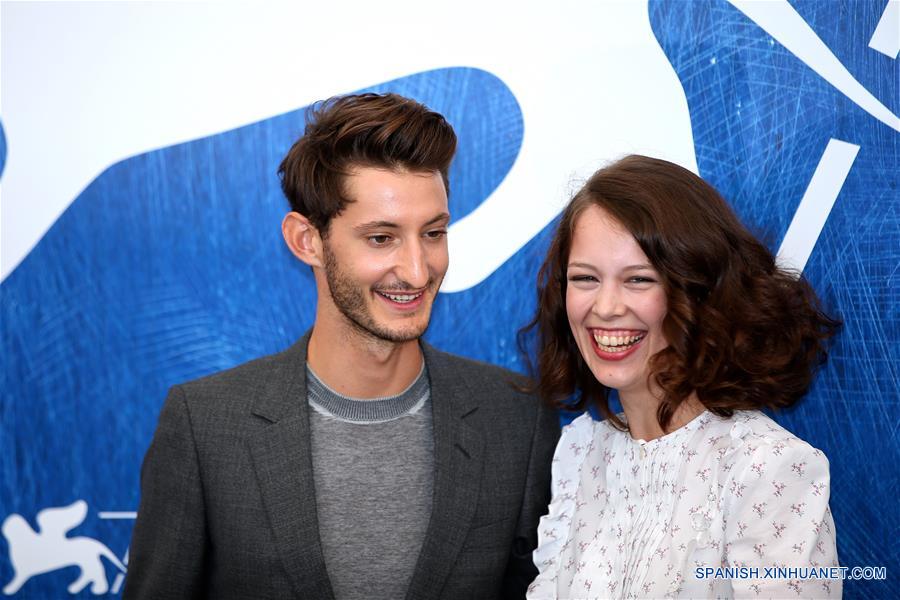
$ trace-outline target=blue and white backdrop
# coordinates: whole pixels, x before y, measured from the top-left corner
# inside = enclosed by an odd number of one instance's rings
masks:
[[[633,151],[665,157],[698,172],[720,189],[743,219],[787,263],[801,270],[846,325],[806,402],[776,419],[829,455],[841,564],[887,567],[888,581],[846,583],[847,597],[888,597],[900,578],[900,513],[898,509],[900,317],[900,133],[900,3],[896,0],[725,0],[538,3],[513,7],[459,0],[453,2],[331,3],[2,3],[2,95],[0,149],[2,224],[0,467],[0,585],[4,594],[32,598],[120,594],[139,491],[138,474],[167,387],[288,346],[313,322],[314,280],[284,249],[278,225],[286,208],[275,173],[279,160],[303,129],[304,108],[317,99],[358,90],[395,91],[420,100],[447,115],[459,133],[460,149],[452,170],[451,266],[427,338],[446,350],[520,369],[514,334],[534,310],[535,273],[561,205],[584,177],[608,160]]]

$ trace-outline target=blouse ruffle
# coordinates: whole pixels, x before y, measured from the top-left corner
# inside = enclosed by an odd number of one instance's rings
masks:
[[[596,423],[589,414],[585,413],[563,428],[551,465],[551,483],[552,499],[548,509],[548,514],[541,518],[538,530],[538,547],[533,554],[533,560],[540,570],[552,568],[570,536],[572,517],[576,512],[576,491],[579,484],[582,466],[593,441]]]
[[[552,464],[552,498],[547,515],[541,519],[534,561],[540,573],[529,590],[528,598],[715,597],[840,597],[841,580],[815,581],[699,578],[695,572],[698,567],[753,567],[790,566],[837,566],[834,527],[828,504],[829,494],[828,461],[823,454],[758,411],[746,411],[724,420],[707,412],[679,430],[649,442],[634,439],[604,422],[596,422],[585,413],[563,430]]]

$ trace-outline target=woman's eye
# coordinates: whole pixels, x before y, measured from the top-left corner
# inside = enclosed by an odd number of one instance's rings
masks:
[[[629,278],[628,282],[638,284],[655,283],[655,280],[649,277],[639,276],[636,276]]]
[[[570,275],[568,279],[573,282],[583,282],[596,281],[593,275]]]

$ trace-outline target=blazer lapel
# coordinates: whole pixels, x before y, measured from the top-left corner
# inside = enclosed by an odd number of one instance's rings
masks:
[[[483,466],[484,441],[480,433],[465,422],[465,417],[477,410],[478,405],[469,389],[452,368],[443,354],[423,342],[423,348],[430,382],[433,419],[435,475],[431,518],[406,598],[425,598],[438,597],[453,566],[467,535],[476,510]]]
[[[250,438],[248,443],[259,486],[281,559],[299,597],[333,599],[333,593],[327,573],[319,534],[312,466],[305,378],[306,349],[309,336],[308,332],[302,339],[276,359],[280,361],[266,389],[253,406],[253,414],[270,422],[270,425]]]

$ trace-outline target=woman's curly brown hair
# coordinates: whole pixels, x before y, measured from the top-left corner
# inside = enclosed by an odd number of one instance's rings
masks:
[[[816,370],[827,358],[825,343],[842,324],[821,311],[816,293],[802,277],[778,267],[771,252],[748,232],[716,190],[690,171],[666,161],[633,154],[595,173],[567,204],[538,277],[538,311],[522,333],[536,330],[538,346],[536,391],[554,406],[581,411],[593,402],[616,427],[625,427],[608,406],[608,389],[597,381],[578,351],[566,314],[566,271],[575,224],[582,211],[591,206],[599,206],[630,232],[662,278],[667,298],[667,313],[661,326],[669,346],[651,357],[651,375],[665,394],[656,415],[664,431],[679,404],[695,391],[701,403],[714,414],[727,417],[736,410],[789,407],[807,392]],[[565,402],[578,392],[575,403]]]

